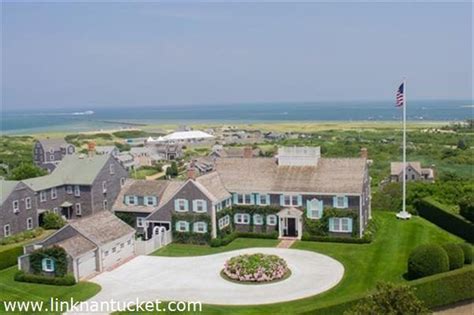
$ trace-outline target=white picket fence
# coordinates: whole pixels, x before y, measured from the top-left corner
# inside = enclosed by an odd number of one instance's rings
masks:
[[[167,231],[163,228],[159,228],[161,229],[157,229],[156,234],[154,233],[151,239],[145,240],[135,240],[135,255],[147,255],[160,248],[167,245],[172,242],[172,237],[171,230]]]

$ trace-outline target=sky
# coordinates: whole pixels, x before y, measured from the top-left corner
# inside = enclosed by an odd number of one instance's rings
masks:
[[[160,106],[178,104],[221,104],[226,103],[373,100],[391,100],[400,81],[407,76],[407,99],[472,99],[472,3],[460,3],[226,3],[4,3],[2,10],[2,109],[82,107]]]

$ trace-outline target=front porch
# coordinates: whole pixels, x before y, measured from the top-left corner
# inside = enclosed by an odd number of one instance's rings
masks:
[[[301,239],[303,231],[303,221],[302,219],[303,211],[296,208],[290,207],[292,208],[284,208],[277,214],[279,219],[279,239]]]

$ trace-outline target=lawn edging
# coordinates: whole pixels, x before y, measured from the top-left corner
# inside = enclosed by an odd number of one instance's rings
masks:
[[[451,212],[440,203],[429,197],[426,197],[417,202],[416,207],[420,216],[435,224],[449,232],[464,239],[470,243],[474,243],[474,224],[466,220],[462,217]]]

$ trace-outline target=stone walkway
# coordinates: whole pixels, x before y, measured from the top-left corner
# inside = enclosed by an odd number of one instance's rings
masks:
[[[315,295],[331,289],[341,281],[344,273],[344,268],[342,264],[330,257],[313,252],[293,249],[273,248],[252,248],[211,255],[190,257],[172,257],[138,256],[134,259],[110,272],[104,272],[90,280],[101,285],[102,290],[90,300],[97,302],[113,300],[123,302],[164,300],[191,301],[199,301],[203,303],[226,305],[251,305],[275,303],[299,299]],[[220,274],[226,260],[237,255],[253,253],[275,254],[285,259],[292,273],[290,277],[282,281],[268,284],[252,285],[233,283],[222,278]]]
[[[295,243],[297,239],[281,239],[280,243],[275,247],[280,248],[291,248],[291,246]]]

